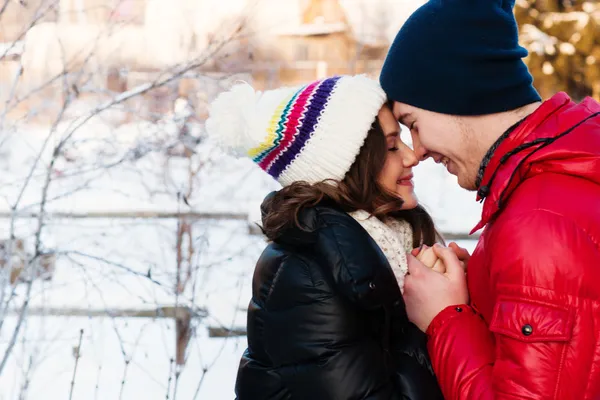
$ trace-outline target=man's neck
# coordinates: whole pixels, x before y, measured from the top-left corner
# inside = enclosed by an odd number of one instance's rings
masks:
[[[481,149],[485,149],[481,161],[476,181],[476,186],[479,190],[487,165],[493,156],[497,148],[524,119],[535,111],[541,104],[539,101],[525,106],[518,109],[507,112],[477,117],[475,128],[476,132],[480,132]]]
[[[539,101],[522,107],[518,109],[500,113],[475,117],[474,124],[474,128],[477,133],[477,137],[481,139],[481,147],[485,152],[492,147],[499,139],[503,134],[518,122],[525,118],[534,112],[541,104]]]

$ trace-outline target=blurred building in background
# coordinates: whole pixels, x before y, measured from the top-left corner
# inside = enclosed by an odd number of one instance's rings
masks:
[[[297,8],[286,9],[292,23],[275,31],[273,37],[269,41],[271,52],[266,60],[258,60],[254,65],[254,74],[260,86],[269,87],[280,85],[294,85],[330,75],[364,73],[374,76],[378,75],[390,41],[384,30],[385,26],[384,21],[366,21],[366,15],[361,19],[350,19],[347,12],[355,11],[360,5],[347,3],[345,8],[339,0],[305,0],[299,2]],[[365,35],[360,25],[368,23],[375,27],[380,23],[380,31],[372,36]]]
[[[401,25],[422,0],[391,1],[387,0],[138,0],[10,0],[0,14],[0,101],[15,95],[28,98],[17,109],[43,109],[38,102],[59,101],[64,94],[65,76],[68,86],[83,98],[109,96],[126,91],[163,74],[165,70],[203,56],[212,45],[227,39],[227,28],[241,22],[233,38],[215,54],[209,54],[202,66],[143,96],[143,103],[130,104],[142,118],[156,120],[162,114],[171,112],[176,98],[184,99],[194,106],[200,118],[204,117],[206,104],[222,87],[207,87],[207,81],[198,76],[224,77],[237,75],[249,79],[259,88],[294,85],[328,75],[362,72],[377,77],[387,49]],[[600,4],[595,1],[567,0],[518,0],[514,11],[520,26],[522,44],[531,52],[526,60],[535,79],[535,85],[544,98],[563,90],[578,99],[590,95],[600,100]],[[39,96],[24,96],[34,90]]]

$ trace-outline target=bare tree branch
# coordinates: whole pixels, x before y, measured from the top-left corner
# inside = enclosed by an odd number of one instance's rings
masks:
[[[81,354],[81,351],[82,339],[84,331],[83,329],[80,330],[79,341],[77,347],[74,348],[74,353],[75,361],[71,383],[70,389],[69,400],[73,400],[73,395],[77,370],[78,365]]]

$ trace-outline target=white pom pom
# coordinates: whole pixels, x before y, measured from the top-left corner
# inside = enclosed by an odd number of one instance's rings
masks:
[[[247,151],[258,144],[261,138],[252,136],[256,134],[257,106],[261,93],[256,91],[247,83],[243,83],[234,85],[229,91],[220,94],[209,106],[209,117],[206,121],[206,131],[210,140],[226,150],[236,155],[241,156],[246,155]]]

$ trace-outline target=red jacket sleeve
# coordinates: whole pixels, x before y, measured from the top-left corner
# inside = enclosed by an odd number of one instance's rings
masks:
[[[488,324],[467,305],[449,307],[436,316],[428,330],[429,339],[428,346],[434,368],[446,399],[482,400],[493,399],[584,399],[589,378],[597,343],[593,319],[583,315],[591,315],[600,298],[598,284],[600,255],[597,246],[583,230],[568,219],[546,211],[535,211],[517,218],[497,219],[485,239],[486,252],[483,264],[469,267],[489,269],[490,295],[493,299],[494,311]]]

